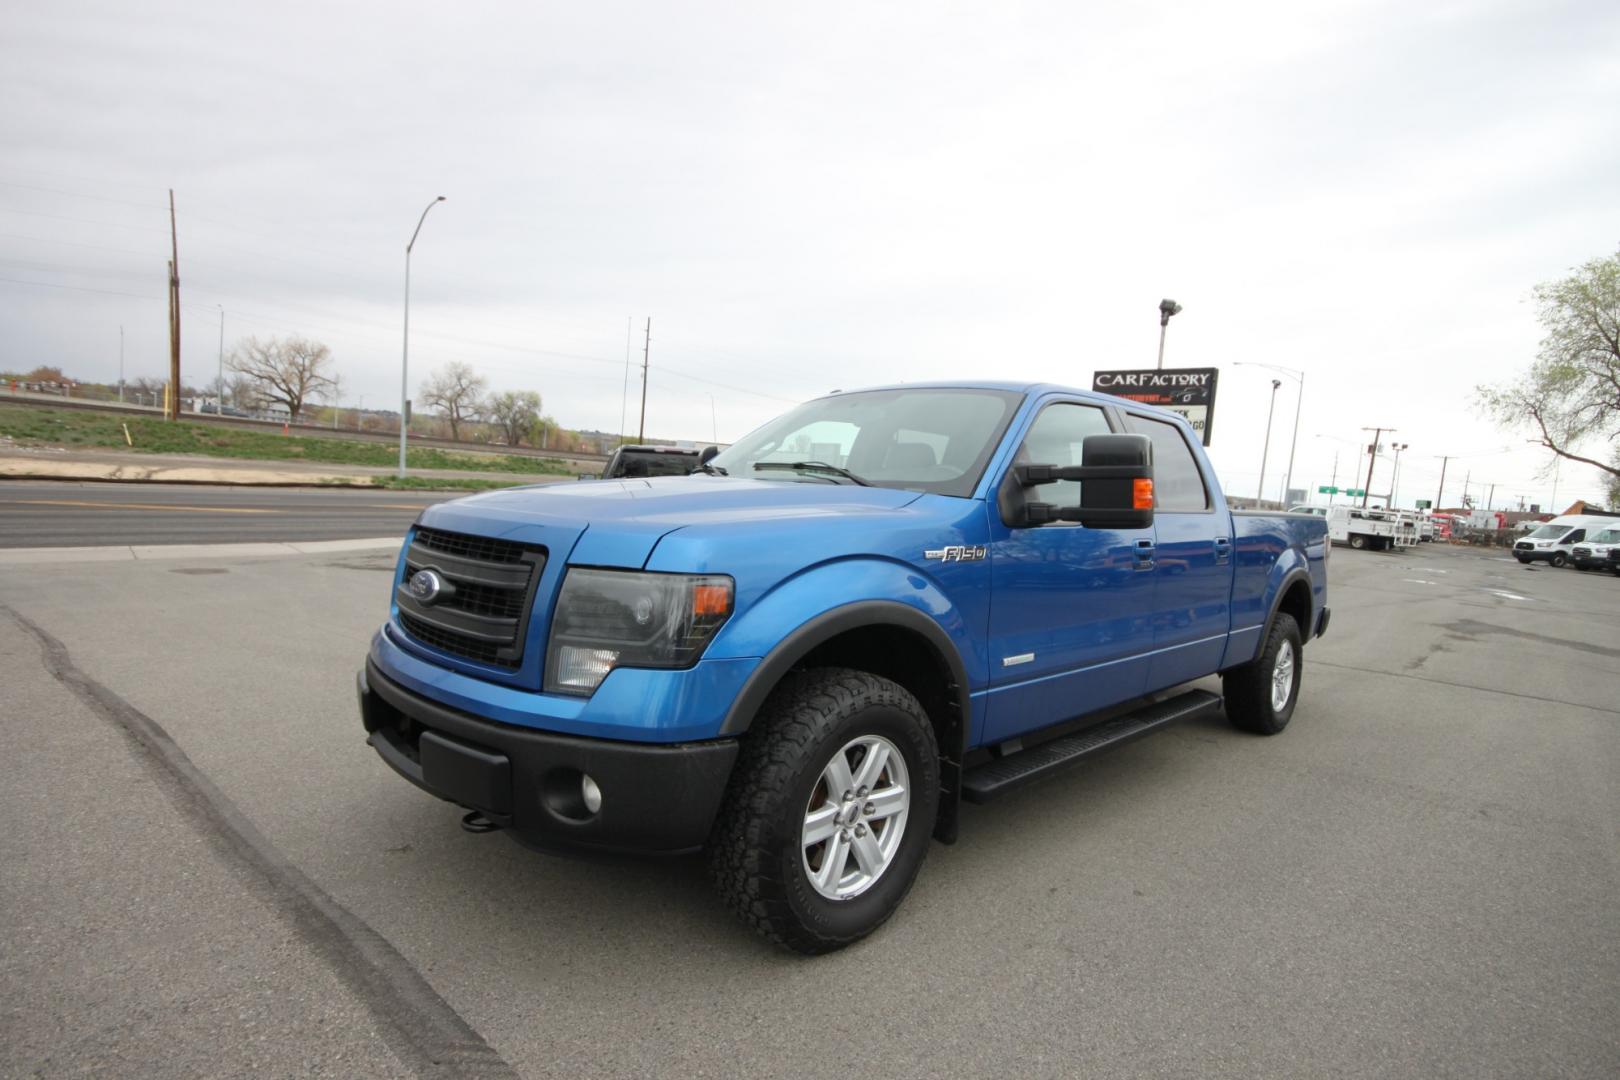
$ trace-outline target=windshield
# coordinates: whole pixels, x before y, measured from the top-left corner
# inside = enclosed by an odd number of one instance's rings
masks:
[[[1588,538],[1589,543],[1600,545],[1607,545],[1620,544],[1620,529],[1614,528],[1607,528]]]
[[[1560,538],[1570,531],[1569,526],[1553,525],[1549,524],[1540,527],[1530,534],[1531,539],[1547,540]]]
[[[961,497],[970,496],[990,456],[1023,397],[1018,393],[986,390],[918,388],[838,394],[808,402],[749,434],[712,460],[731,475],[803,483],[851,483],[828,471],[755,470],[757,462],[815,462],[849,471],[870,485],[924,491]]]

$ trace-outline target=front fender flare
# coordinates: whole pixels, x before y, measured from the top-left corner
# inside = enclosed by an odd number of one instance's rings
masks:
[[[963,753],[971,725],[968,674],[958,648],[944,628],[933,617],[915,606],[892,600],[863,600],[827,609],[806,620],[782,638],[751,675],[727,712],[719,734],[733,737],[746,731],[770,692],[795,665],[818,646],[847,631],[872,626],[893,626],[919,634],[931,645],[944,662],[955,685],[954,697],[961,745],[941,749],[955,758]]]

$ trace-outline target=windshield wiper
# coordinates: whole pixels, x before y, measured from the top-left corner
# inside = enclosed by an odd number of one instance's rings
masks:
[[[873,486],[867,481],[845,469],[816,461],[801,461],[799,462],[757,462],[752,466],[756,470],[786,470],[807,473],[828,473],[843,477],[860,486]]]

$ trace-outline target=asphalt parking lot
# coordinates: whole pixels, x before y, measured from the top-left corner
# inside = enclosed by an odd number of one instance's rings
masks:
[[[712,899],[698,863],[577,862],[533,854],[500,837],[462,833],[456,811],[397,779],[362,741],[352,677],[385,610],[392,552],[0,566],[0,656],[9,747],[0,876],[0,1074],[755,1076],[1613,1077],[1620,1068],[1620,577],[1520,567],[1502,555],[1427,546],[1409,553],[1333,552],[1330,636],[1308,648],[1302,702],[1287,733],[1266,740],[1203,721],[1142,741],[988,806],[965,806],[959,844],[933,848],[901,913],[868,942],[819,960],[780,953],[750,934]]]

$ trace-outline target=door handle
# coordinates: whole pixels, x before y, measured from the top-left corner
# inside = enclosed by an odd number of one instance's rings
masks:
[[[1146,537],[1135,540],[1134,551],[1136,562],[1137,571],[1153,569],[1154,565],[1155,541]]]
[[[1216,564],[1223,564],[1229,561],[1232,553],[1232,543],[1229,537],[1217,537],[1214,542],[1215,548]]]

